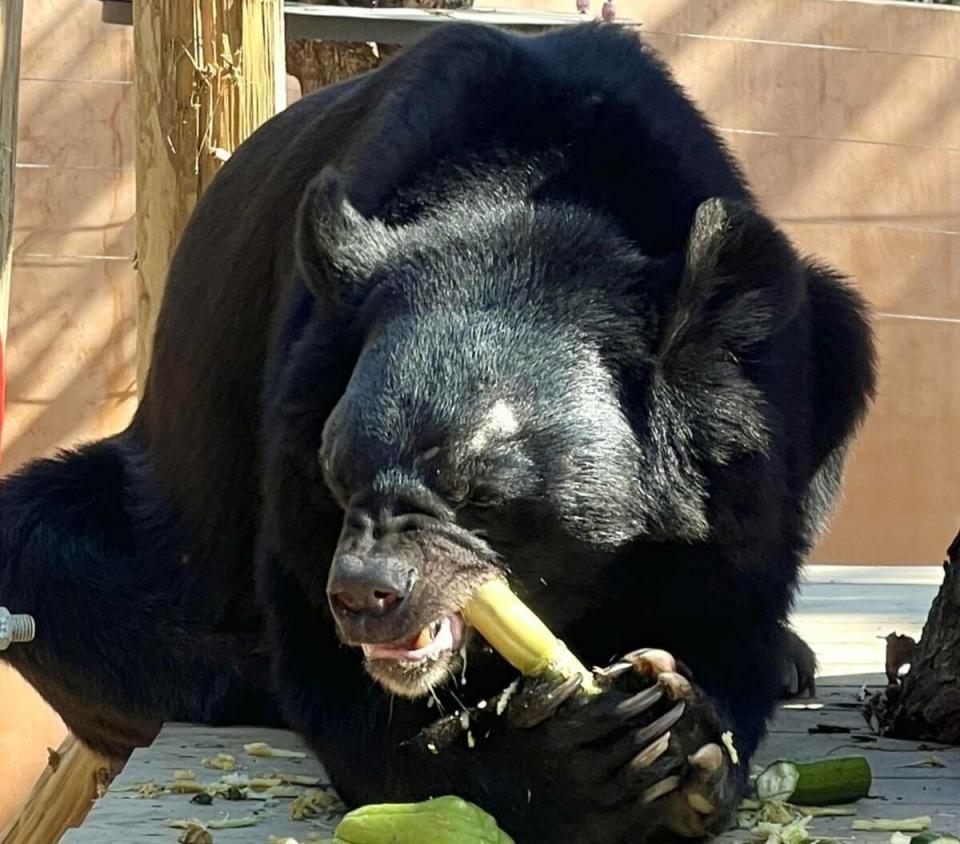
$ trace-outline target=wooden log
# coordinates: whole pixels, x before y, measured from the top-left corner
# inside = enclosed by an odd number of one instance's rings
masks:
[[[960,532],[948,548],[948,558],[944,565],[944,580],[931,608],[920,639],[911,658],[909,671],[900,683],[892,682],[885,691],[873,697],[868,703],[866,714],[872,725],[884,736],[960,744]]]
[[[43,842],[58,842],[67,829],[79,826],[89,811],[95,799],[104,794],[113,778],[122,769],[122,762],[101,756],[88,748],[71,735],[67,737],[58,750],[50,752],[50,763],[40,777],[25,801],[6,828],[0,834],[0,844],[39,844]]]
[[[285,106],[282,0],[139,0],[133,5],[137,96],[137,155],[136,159],[138,326],[138,390],[142,395],[152,348],[153,334],[172,253],[199,197],[232,151],[260,125]]]
[[[376,68],[399,49],[395,46],[361,42],[331,43],[312,40],[291,40],[286,43],[286,55],[287,71],[300,82],[301,93],[305,95],[326,86],[352,77]]]
[[[13,224],[18,100],[23,0],[0,0],[0,344],[4,344],[7,336],[12,263]]]
[[[286,49],[287,71],[299,81],[303,96],[330,84],[336,83],[376,68],[400,51],[399,45],[359,42],[325,42],[314,40],[299,39],[287,42]],[[404,7],[422,8],[459,9],[472,7],[473,0],[366,0],[344,0],[347,6],[371,7],[375,5],[378,9]],[[323,5],[327,0],[306,0],[311,5]]]

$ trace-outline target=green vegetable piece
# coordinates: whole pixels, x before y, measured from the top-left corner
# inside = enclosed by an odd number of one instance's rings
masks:
[[[811,818],[805,817],[793,821],[786,825],[779,833],[779,837],[783,844],[804,844],[812,839],[808,829]]]
[[[761,801],[778,800],[808,806],[833,805],[854,802],[867,796],[872,782],[872,774],[868,761],[862,755],[802,763],[780,760],[767,767],[756,779],[756,794]]]
[[[493,579],[481,585],[462,611],[467,622],[482,635],[501,656],[526,676],[548,679],[564,679],[578,675],[582,678],[580,694],[597,694],[600,690],[593,675],[546,626],[511,590],[507,583],[499,579]]]
[[[456,796],[444,796],[419,803],[401,804],[376,804],[364,806],[349,813],[342,819],[335,831],[335,841],[339,844],[433,844],[514,844],[513,840],[499,829],[495,820],[480,808]]]
[[[950,833],[940,833],[932,831],[914,835],[909,839],[911,844],[960,844],[960,838]]]
[[[929,829],[931,825],[931,816],[919,816],[914,818],[896,819],[886,818],[860,819],[854,820],[851,825],[851,830],[866,831],[897,832],[922,832]]]

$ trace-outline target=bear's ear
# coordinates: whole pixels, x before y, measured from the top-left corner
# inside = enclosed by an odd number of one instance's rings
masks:
[[[701,204],[697,210],[688,241],[683,276],[672,302],[668,304],[657,357],[661,367],[687,363],[693,365],[720,354],[736,357],[775,333],[797,313],[804,291],[801,263],[786,237],[763,215],[746,204],[722,199],[711,199]]]
[[[309,183],[302,198],[297,212],[295,243],[297,271],[322,305],[337,310],[348,305],[364,292],[370,275],[386,257],[393,232],[380,221],[363,217],[353,206],[345,194],[341,177],[335,168],[327,167]]]

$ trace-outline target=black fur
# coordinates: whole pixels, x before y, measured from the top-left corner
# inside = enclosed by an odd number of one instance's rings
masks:
[[[434,755],[422,739],[438,712],[421,700],[394,700],[366,674],[360,652],[344,641],[393,641],[462,604],[479,579],[497,568],[585,662],[600,665],[642,645],[669,649],[689,667],[701,695],[675,733],[732,729],[745,763],[761,738],[794,643],[784,625],[801,562],[837,494],[844,451],[873,390],[873,346],[862,301],[835,273],[801,257],[759,209],[723,145],[653,55],[619,27],[584,25],[529,40],[473,26],[448,25],[378,71],[309,96],[266,124],[234,154],[200,202],[172,263],[145,397],[130,428],[113,439],[28,467],[0,488],[0,603],[38,616],[38,641],[3,654],[46,695],[81,739],[112,753],[145,742],[163,719],[278,721],[265,667],[269,653],[284,718],[309,738],[347,801],[354,803],[457,793],[488,807],[521,842],[637,840],[665,821],[660,803],[638,807],[593,749],[567,753],[575,718],[523,732],[495,719],[473,750],[456,740]],[[400,614],[359,624],[332,614],[326,591],[331,560],[346,553],[405,560],[419,578]],[[469,650],[466,688],[438,687],[438,703],[452,710],[496,694],[513,674],[474,638]],[[479,423],[499,400],[512,420],[499,441],[476,440]]]

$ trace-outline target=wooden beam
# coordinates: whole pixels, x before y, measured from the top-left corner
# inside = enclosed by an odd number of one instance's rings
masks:
[[[0,0],[0,344],[5,344],[7,336],[12,263],[14,196],[15,180],[17,122],[22,21],[22,0]]]
[[[140,0],[134,6],[134,34],[136,61],[137,121],[136,189],[137,193],[138,373],[138,389],[142,395],[152,348],[153,334],[170,261],[180,236],[201,194],[233,150],[261,124],[285,106],[282,0]]]
[[[513,11],[401,7],[375,8],[329,5],[317,5],[287,1],[284,6],[289,38],[353,42],[374,42],[386,44],[408,44],[417,40],[433,29],[451,22],[478,23],[524,34],[536,34],[561,26],[582,23],[586,18],[578,14],[546,13],[531,11]]]
[[[317,39],[327,42],[375,42],[383,44],[408,44],[417,40],[433,28],[451,22],[467,22],[483,24],[525,34],[535,34],[560,26],[574,25],[592,19],[588,16],[571,13],[525,10],[473,9],[445,9],[394,7],[371,8],[340,5],[316,5],[288,0],[283,4],[287,39],[293,40]],[[132,4],[127,0],[103,0],[102,16],[105,21],[117,24],[130,24],[132,20]],[[620,23],[639,26],[639,21],[623,19]]]
[[[94,799],[102,795],[123,765],[119,760],[110,760],[92,751],[71,735],[67,737],[58,750],[50,752],[50,763],[41,775],[28,797],[7,827],[0,834],[0,844],[38,844],[42,842],[58,842],[67,830],[80,825],[92,806]]]

